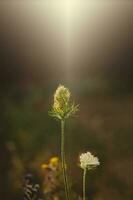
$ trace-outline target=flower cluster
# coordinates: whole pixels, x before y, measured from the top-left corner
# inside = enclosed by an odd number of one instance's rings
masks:
[[[90,152],[87,152],[80,155],[80,167],[85,170],[87,170],[85,169],[89,170],[99,165],[100,165],[100,163],[97,157],[93,156]]]
[[[52,109],[49,113],[51,116],[56,118],[62,120],[66,119],[75,114],[78,110],[78,106],[73,103],[70,102],[70,93],[69,89],[63,86],[64,85],[59,85],[55,92],[54,97],[54,102],[52,108]]]
[[[44,170],[49,169],[53,170],[57,170],[59,166],[59,158],[57,157],[52,157],[49,161],[49,163],[43,163],[41,166],[42,169]]]
[[[56,109],[59,109],[57,108],[62,109],[64,108],[62,107],[66,106],[63,104],[68,104],[70,97],[70,91],[62,85],[59,85],[59,86],[55,92],[54,97],[54,103],[53,107]]]
[[[49,194],[50,196],[52,192],[54,196],[58,196],[56,194],[57,187],[58,188],[60,183],[59,182],[59,176],[61,173],[61,169],[60,162],[58,157],[53,157],[51,158],[50,159],[48,163],[43,163],[41,166],[42,171],[44,176],[44,181],[43,183],[44,187],[44,191],[43,191],[46,198],[47,200],[47,196],[49,199]]]

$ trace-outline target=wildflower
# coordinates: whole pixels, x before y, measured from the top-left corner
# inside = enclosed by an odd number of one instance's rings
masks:
[[[85,198],[86,190],[86,174],[87,170],[90,170],[95,167],[99,165],[100,165],[100,163],[97,157],[93,156],[90,152],[87,152],[80,155],[80,166],[83,170],[83,200],[87,199]]]
[[[51,110],[49,113],[49,115],[55,118],[60,120],[61,124],[61,162],[63,175],[64,183],[65,190],[66,200],[70,200],[69,193],[69,187],[67,175],[67,170],[65,156],[66,158],[65,153],[65,120],[74,115],[78,110],[78,105],[76,105],[70,101],[70,97],[71,95],[69,89],[63,86],[64,85],[59,85],[55,92],[54,97],[54,102]]]
[[[41,165],[41,168],[44,169],[48,169],[49,168],[48,164],[45,164],[45,163]]]
[[[63,86],[64,85],[59,85],[55,92],[54,97],[54,102],[52,108],[52,110],[48,113],[52,116],[58,119],[63,120],[70,117],[71,116],[75,114],[78,110],[78,106],[73,103],[70,102],[70,93],[69,89]]]
[[[63,109],[64,105],[64,104],[68,104],[69,103],[70,95],[70,91],[62,85],[59,85],[59,86],[56,91],[54,95],[54,103],[53,107],[56,109],[59,109],[57,108],[62,109]]]
[[[97,157],[93,156],[90,152],[87,152],[80,155],[80,167],[83,169],[88,169],[88,170],[93,168],[94,167],[98,166],[99,164],[100,166],[100,163]]]
[[[52,157],[49,162],[51,165],[56,167],[57,165],[58,167],[59,162],[59,158],[57,157]]]

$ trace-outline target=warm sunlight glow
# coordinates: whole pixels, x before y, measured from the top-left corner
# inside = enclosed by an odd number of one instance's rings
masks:
[[[126,32],[123,28],[123,23],[128,27],[126,22],[129,16],[122,13],[126,9],[128,14],[129,5],[128,7],[125,2],[121,3],[118,0],[117,3],[106,0],[107,1],[91,0],[42,0],[34,1],[28,0],[26,1],[14,1],[16,3],[2,4],[9,9],[8,18],[10,21],[11,26],[8,27],[13,31],[15,31],[16,37],[13,32],[13,37],[19,41],[25,37],[25,40],[28,47],[33,45],[37,48],[31,48],[31,58],[35,52],[35,57],[39,53],[38,57],[42,62],[42,66],[46,65],[60,69],[60,73],[66,74],[66,78],[73,80],[75,76],[75,69],[83,70],[84,67],[94,68],[105,63],[108,56],[116,54],[115,51],[119,45],[120,39],[119,35]],[[14,30],[12,24],[16,24],[16,26],[18,31]],[[112,39],[114,42],[114,48],[112,45]]]

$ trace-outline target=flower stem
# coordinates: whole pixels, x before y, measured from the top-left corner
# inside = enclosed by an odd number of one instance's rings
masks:
[[[65,190],[66,200],[70,200],[69,193],[69,189],[67,177],[66,166],[65,151],[65,134],[64,136],[65,121],[63,120],[61,120],[61,160],[63,175],[64,184]]]
[[[87,199],[86,198],[86,169],[84,169],[83,176],[83,200]]]

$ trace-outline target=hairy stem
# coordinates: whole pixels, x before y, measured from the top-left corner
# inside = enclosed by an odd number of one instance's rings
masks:
[[[86,198],[86,169],[84,169],[83,176],[83,200],[87,199]]]
[[[63,120],[61,120],[61,161],[62,165],[63,177],[65,190],[66,200],[70,200],[69,193],[69,189],[67,177],[66,166],[65,151],[65,134],[64,136],[65,121]]]

